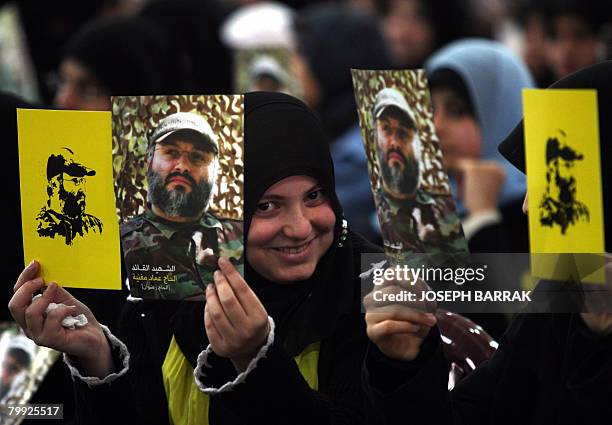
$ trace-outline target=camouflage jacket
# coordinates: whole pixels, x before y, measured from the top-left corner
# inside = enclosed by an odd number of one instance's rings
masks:
[[[37,222],[37,231],[40,236],[53,238],[57,235],[64,236],[66,245],[72,245],[74,238],[78,235],[82,236],[90,231],[102,234],[103,224],[99,219],[92,215],[84,213],[80,217],[72,218],[43,207],[36,218]]]
[[[430,254],[467,252],[467,244],[462,231],[460,219],[457,214],[451,196],[433,195],[418,188],[415,199],[398,202],[384,195],[381,188],[377,194],[376,198],[384,247],[386,252],[395,257],[402,257],[406,254],[415,253],[425,253]]]
[[[142,298],[167,299],[182,299],[190,297],[201,296],[207,284],[213,282],[213,272],[218,269],[217,262],[220,256],[228,257],[234,264],[242,275],[244,266],[243,249],[243,222],[234,220],[220,219],[209,213],[205,213],[197,223],[173,223],[160,218],[148,211],[142,215],[132,218],[120,226],[123,251],[130,284],[131,296]]]

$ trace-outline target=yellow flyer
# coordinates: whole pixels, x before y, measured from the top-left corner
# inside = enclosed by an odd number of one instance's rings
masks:
[[[529,200],[530,252],[540,254],[600,254],[604,252],[603,212],[597,100],[596,90],[526,89],[523,93],[525,120],[526,160]],[[534,262],[534,276],[563,279],[571,272],[558,265],[553,256],[538,256],[538,261]],[[580,276],[593,275],[594,269],[598,269],[587,256],[574,257],[576,268],[574,272]]]
[[[112,160],[111,112],[59,111],[18,109],[17,114],[19,141],[20,180],[22,221],[25,264],[36,258],[42,265],[42,275],[46,282],[54,281],[65,287],[100,289],[121,289],[119,234],[113,185]]]

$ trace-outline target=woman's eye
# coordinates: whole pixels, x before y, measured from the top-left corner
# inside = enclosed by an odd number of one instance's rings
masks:
[[[263,202],[257,205],[257,210],[261,212],[268,212],[272,210],[273,208],[273,203],[271,202]]]
[[[455,118],[461,118],[468,114],[468,109],[464,102],[460,101],[449,102],[446,106],[447,112],[450,117]]]
[[[313,201],[320,200],[323,196],[323,191],[322,189],[318,189],[307,194],[307,199],[311,201]]]

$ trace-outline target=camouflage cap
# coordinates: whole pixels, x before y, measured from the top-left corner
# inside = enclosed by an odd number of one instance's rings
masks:
[[[373,111],[373,116],[375,120],[379,118],[387,108],[395,108],[404,114],[407,118],[408,124],[411,128],[416,128],[416,121],[413,113],[405,98],[400,91],[394,88],[388,88],[388,87],[379,91],[376,96]]]
[[[254,60],[248,71],[250,78],[254,79],[266,76],[271,78],[281,84],[285,84],[287,79],[286,73],[275,58],[267,55],[263,55]]]
[[[50,155],[47,162],[47,180],[50,180],[54,177],[63,173],[75,177],[93,176],[97,173],[94,170],[76,162],[72,159],[73,151],[68,148],[62,148],[62,152]]]
[[[160,121],[158,125],[149,136],[148,141],[149,145],[155,144],[164,141],[167,137],[180,131],[188,131],[197,134],[201,140],[217,154],[218,150],[217,139],[210,126],[206,120],[201,116],[197,114],[189,112],[177,112],[166,117]]]

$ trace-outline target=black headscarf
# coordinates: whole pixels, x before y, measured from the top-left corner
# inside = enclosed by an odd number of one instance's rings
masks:
[[[233,73],[233,56],[231,50],[224,46],[220,38],[220,26],[227,15],[232,9],[232,3],[213,0],[155,0],[146,2],[140,15],[159,29],[173,49],[180,50],[188,76],[186,83],[187,94],[197,93],[216,94],[231,92]]]
[[[79,60],[108,91],[112,95],[135,95],[176,94],[182,91],[185,72],[179,46],[174,46],[155,25],[142,18],[132,17],[128,18],[108,18],[97,20],[83,28],[67,45],[64,57]]]
[[[0,274],[2,281],[2,289],[0,301],[4,307],[12,295],[12,286],[11,282],[15,282],[24,265],[20,201],[19,165],[16,108],[31,108],[35,107],[12,95],[0,93],[0,123],[3,133],[3,154],[4,162],[1,173],[4,188],[3,199],[8,208],[3,215],[3,238],[6,248],[3,255],[4,261]],[[0,321],[11,319],[8,311],[5,307],[0,315]]]
[[[327,141],[317,116],[302,102],[286,94],[266,92],[257,92],[245,94],[245,200],[244,204],[245,246],[251,221],[257,204],[267,189],[277,182],[289,176],[304,175],[315,178],[326,193],[336,217],[335,236],[332,245],[319,262],[313,275],[307,281],[288,284],[280,284],[268,281],[253,269],[247,262],[245,266],[245,278],[277,325],[276,337],[290,355],[298,355],[308,344],[328,338],[334,331],[340,317],[352,311],[359,312],[360,306],[356,271],[359,264],[358,253],[354,251],[352,233],[340,248],[338,243],[342,230],[342,211],[335,192],[333,167]],[[183,302],[175,319],[174,331],[181,350],[192,363],[200,351],[206,347],[205,335],[203,329],[203,309],[201,303]]]
[[[604,219],[606,252],[612,252],[612,213],[610,197],[612,178],[612,163],[610,155],[610,151],[612,140],[612,93],[612,61],[607,61],[585,68],[559,80],[549,87],[553,89],[597,89],[599,124],[599,134],[601,158],[602,184],[602,191],[604,199]],[[524,132],[523,119],[499,146],[500,153],[517,168],[524,172],[526,168],[525,163]]]
[[[256,92],[245,95],[245,235],[247,235],[256,206],[266,190],[275,183],[289,176],[304,175],[313,177],[326,193],[336,217],[335,236],[331,247],[321,259],[314,273],[307,281],[290,284],[279,284],[268,281],[256,272],[247,262],[245,266],[245,277],[271,315],[278,323],[278,333],[284,341],[285,348],[293,354],[299,353],[307,344],[324,338],[338,313],[345,312],[348,305],[341,305],[350,299],[350,293],[335,292],[343,283],[339,277],[331,278],[340,263],[345,265],[352,261],[349,247],[338,248],[338,240],[342,227],[342,210],[335,192],[333,165],[326,136],[319,119],[304,103],[286,94],[265,92]],[[345,291],[351,291],[350,279],[347,275]]]
[[[351,126],[358,122],[357,111],[350,72],[351,68],[366,69],[390,69],[391,61],[377,19],[369,14],[346,7],[335,5],[317,5],[303,11],[295,23],[295,27],[300,52],[305,57],[314,76],[321,89],[321,99],[316,108],[326,129],[334,140]]]

